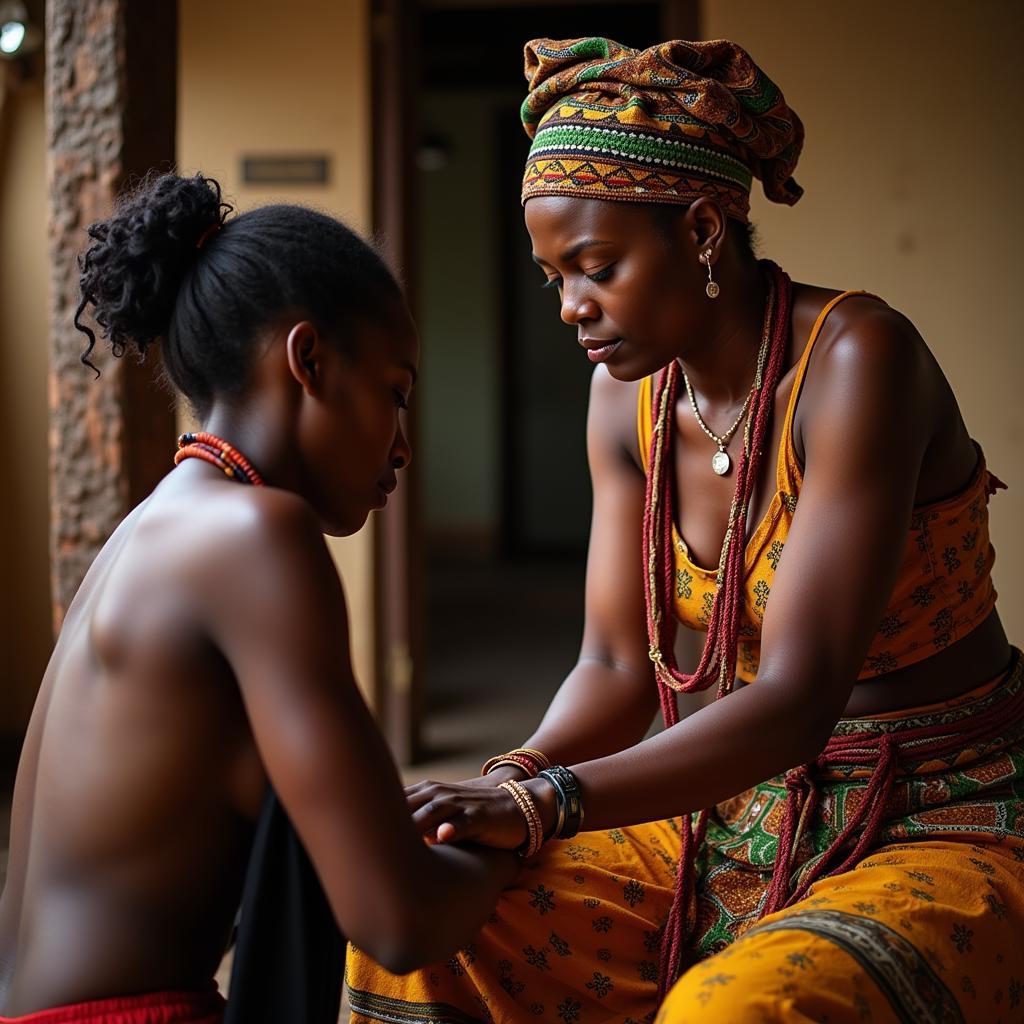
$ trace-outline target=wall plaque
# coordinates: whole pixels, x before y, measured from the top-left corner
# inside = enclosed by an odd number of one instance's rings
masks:
[[[247,156],[242,158],[242,182],[248,185],[313,185],[324,184],[328,181],[329,158],[325,156]]]

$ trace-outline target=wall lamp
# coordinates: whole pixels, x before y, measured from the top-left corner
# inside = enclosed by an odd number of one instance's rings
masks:
[[[0,0],[0,59],[15,60],[29,55],[39,48],[43,38],[41,29],[30,21],[24,4],[15,0]]]

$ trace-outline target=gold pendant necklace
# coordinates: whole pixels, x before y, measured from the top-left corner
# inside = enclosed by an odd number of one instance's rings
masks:
[[[723,435],[718,435],[711,431],[700,414],[692,387],[685,371],[683,371],[683,379],[689,400],[696,419],[703,432],[717,445],[718,449],[712,457],[711,466],[714,472],[721,477],[725,475],[731,470],[731,460],[726,450],[729,443],[748,411],[757,383],[756,375],[754,381],[737,418]]]

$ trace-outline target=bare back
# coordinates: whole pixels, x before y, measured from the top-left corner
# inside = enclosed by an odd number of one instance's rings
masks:
[[[114,993],[163,989],[200,989],[208,985],[223,952],[239,897],[251,832],[265,782],[234,676],[197,619],[197,610],[213,598],[198,566],[204,552],[196,531],[197,486],[187,473],[174,473],[117,529],[90,570],[69,612],[42,684],[21,757],[14,800],[8,882],[0,904],[0,1012],[8,1015]],[[216,496],[228,489],[208,486]],[[203,602],[195,589],[206,586]]]

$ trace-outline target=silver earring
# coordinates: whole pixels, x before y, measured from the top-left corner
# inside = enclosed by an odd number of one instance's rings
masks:
[[[700,254],[699,261],[707,267],[708,273],[708,281],[705,288],[707,296],[712,299],[718,298],[720,291],[720,287],[713,279],[710,258],[713,249],[709,248]]]

